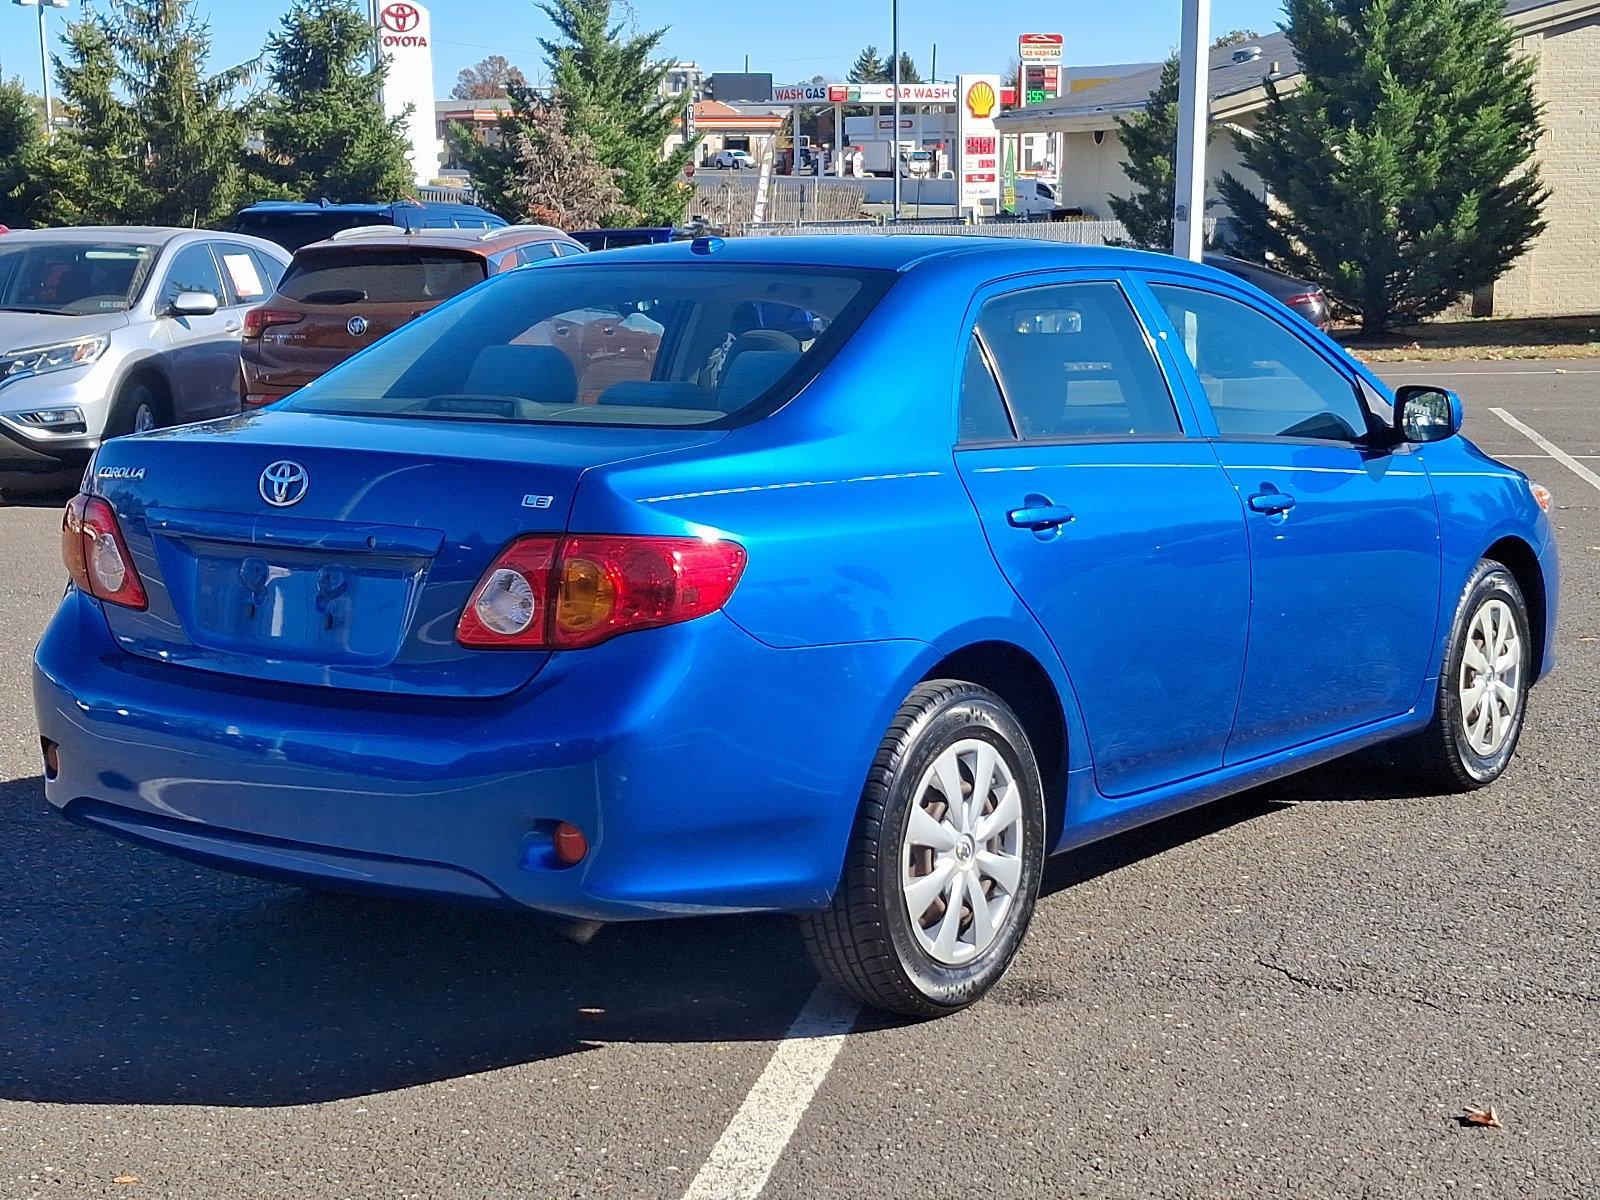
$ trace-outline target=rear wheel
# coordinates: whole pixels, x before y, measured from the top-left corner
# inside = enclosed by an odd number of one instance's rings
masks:
[[[1026,931],[1040,887],[1045,826],[1042,783],[1027,735],[1011,710],[991,691],[959,680],[920,684],[903,705],[881,745],[864,792],[838,890],[828,909],[801,919],[806,942],[818,970],[843,991],[871,1006],[910,1016],[931,1017],[959,1010],[980,998],[1005,972]]]
[[[1458,607],[1436,699],[1434,718],[1427,729],[1404,743],[1411,765],[1424,781],[1444,792],[1469,791],[1489,784],[1504,772],[1515,752],[1525,718],[1527,696],[1536,664],[1531,660],[1532,641],[1524,596],[1510,572],[1500,563],[1483,559],[1470,577]]]

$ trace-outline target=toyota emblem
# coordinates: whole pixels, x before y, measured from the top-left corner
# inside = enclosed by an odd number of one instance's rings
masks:
[[[347,330],[350,335],[358,337],[363,335],[368,331],[369,324],[366,318],[358,315],[350,318],[347,323]]]
[[[407,33],[416,28],[420,21],[420,14],[414,5],[404,2],[391,4],[384,8],[380,15],[380,22],[383,27],[395,33]]]
[[[293,461],[281,460],[272,463],[262,471],[258,485],[261,496],[271,506],[282,508],[292,506],[303,499],[309,487],[309,477],[304,467]]]

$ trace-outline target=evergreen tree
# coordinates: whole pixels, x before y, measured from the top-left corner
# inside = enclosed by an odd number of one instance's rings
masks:
[[[891,82],[892,68],[880,57],[876,46],[868,45],[859,54],[847,74],[847,81],[855,83],[880,83]]]
[[[1508,268],[1544,227],[1539,215],[1547,195],[1531,157],[1540,131],[1531,60],[1517,54],[1501,0],[1288,0],[1286,32],[1303,69],[1302,84],[1287,96],[1269,84],[1268,106],[1254,138],[1237,140],[1245,163],[1264,182],[1272,203],[1231,175],[1223,180],[1223,195],[1238,220],[1245,250],[1274,253],[1287,271],[1320,282],[1338,303],[1359,315],[1364,332],[1372,334],[1437,313],[1462,294],[1492,282]]]
[[[912,84],[924,82],[909,52],[902,51],[899,57],[901,80],[901,84]]]
[[[1119,137],[1127,156],[1122,169],[1136,189],[1129,197],[1108,196],[1108,203],[1114,216],[1123,224],[1133,245],[1152,250],[1169,250],[1172,244],[1175,177],[1174,158],[1177,138],[1179,74],[1179,60],[1175,54],[1164,62],[1159,79],[1142,110],[1128,118],[1116,117]]]
[[[453,98],[461,100],[478,100],[504,98],[510,95],[510,85],[526,86],[527,81],[520,70],[514,66],[503,56],[497,54],[486,57],[473,67],[465,68],[459,72],[451,94]]]
[[[44,197],[41,192],[39,171],[45,146],[42,102],[25,88],[19,80],[0,80],[0,225],[16,228],[40,222],[43,214]]]
[[[250,123],[247,110],[235,103],[235,93],[250,80],[249,64],[208,75],[205,67],[210,50],[210,29],[193,15],[193,0],[109,0],[107,11],[89,10],[68,28],[57,72],[64,105],[73,115],[73,125],[53,142],[46,172],[53,193],[51,219],[60,222],[183,225],[220,223],[236,206],[245,185],[244,146]]]
[[[448,131],[453,150],[466,165],[485,205],[515,221],[549,224],[567,230],[637,222],[638,214],[624,206],[615,171],[600,164],[591,140],[582,132],[573,130],[560,101],[546,99],[527,86],[512,84],[510,88],[511,109],[498,119],[498,140],[492,144],[479,139],[471,128],[457,123]]]
[[[694,145],[683,145],[669,154],[662,153],[668,137],[679,130],[684,99],[667,95],[663,86],[671,65],[655,57],[666,29],[625,36],[622,24],[612,24],[612,0],[549,0],[540,7],[555,24],[557,39],[541,39],[556,94],[560,95],[567,133],[575,140],[586,138],[601,165],[614,171],[623,202],[609,223],[623,223],[629,209],[647,223],[673,224],[682,218],[688,193],[680,174],[693,157]]]
[[[413,181],[403,117],[385,119],[381,99],[383,69],[371,66],[372,27],[353,0],[298,0],[266,45],[268,93],[259,117],[264,146],[258,169],[286,196],[297,199],[328,199],[335,202],[390,202],[410,192]]]

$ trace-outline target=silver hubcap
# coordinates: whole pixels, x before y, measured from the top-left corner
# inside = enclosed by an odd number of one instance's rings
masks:
[[[1023,871],[1023,810],[1011,769],[992,744],[971,738],[948,747],[935,760],[918,785],[903,838],[902,885],[907,911],[921,946],[937,962],[956,965],[973,959],[993,944],[1013,914]]]
[[[149,404],[141,404],[136,411],[133,423],[133,432],[138,433],[146,432],[157,427],[153,410]]]
[[[1496,597],[1483,603],[1469,623],[1458,683],[1461,718],[1467,742],[1478,755],[1489,756],[1499,752],[1512,732],[1521,699],[1522,648],[1511,607]]]

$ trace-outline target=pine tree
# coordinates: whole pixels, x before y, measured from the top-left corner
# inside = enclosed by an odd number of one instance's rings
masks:
[[[868,45],[859,53],[847,75],[847,81],[855,83],[880,83],[891,82],[892,68],[880,57],[876,46]]]
[[[1172,246],[1179,77],[1179,63],[1176,54],[1164,62],[1159,79],[1142,110],[1130,117],[1116,119],[1119,137],[1127,156],[1122,168],[1136,190],[1128,197],[1110,196],[1108,202],[1114,216],[1123,224],[1133,245],[1148,249],[1167,250]]]
[[[392,202],[409,192],[413,182],[403,118],[385,119],[380,96],[384,69],[371,66],[372,27],[353,0],[298,0],[266,45],[268,92],[260,117],[264,148],[258,168],[288,198],[326,199],[336,202]]]
[[[1499,277],[1542,230],[1541,210],[1547,196],[1531,158],[1540,131],[1531,60],[1518,56],[1501,0],[1288,0],[1286,32],[1305,73],[1298,89],[1287,95],[1269,85],[1268,105],[1254,138],[1237,140],[1245,163],[1265,184],[1271,203],[1232,175],[1223,180],[1223,195],[1238,221],[1243,249],[1274,254],[1288,272],[1317,281],[1372,334],[1440,312],[1458,297]]]
[[[44,197],[40,187],[40,167],[45,148],[42,101],[26,89],[19,80],[0,80],[0,225],[16,228],[39,222],[43,216]]]
[[[616,224],[631,218],[655,224],[674,224],[683,217],[688,191],[681,177],[694,152],[693,145],[683,145],[667,155],[662,152],[668,138],[680,128],[683,99],[666,95],[663,86],[671,64],[655,58],[666,29],[625,36],[622,24],[612,24],[612,0],[550,0],[540,6],[556,26],[557,39],[541,39],[556,93],[560,96],[568,134],[574,139],[588,139],[601,166],[615,171],[623,202],[608,223]]]
[[[899,57],[901,81],[902,84],[914,84],[923,82],[921,75],[912,57],[908,52],[902,51]]]
[[[453,150],[467,166],[484,204],[514,220],[546,224],[569,230],[637,222],[638,214],[625,207],[616,179],[617,172],[598,163],[593,143],[580,131],[572,131],[567,114],[559,100],[546,99],[527,86],[512,84],[510,88],[511,109],[498,119],[498,139],[492,144],[479,139],[469,127],[457,123],[448,131]]]
[[[250,123],[248,111],[234,99],[252,75],[249,63],[211,75],[205,72],[211,44],[208,26],[193,15],[193,0],[111,0],[107,12],[91,10],[69,26],[57,72],[64,105],[73,115],[73,125],[53,142],[46,172],[54,193],[51,220],[64,222],[181,225],[219,223],[236,207],[245,185],[244,146]]]

